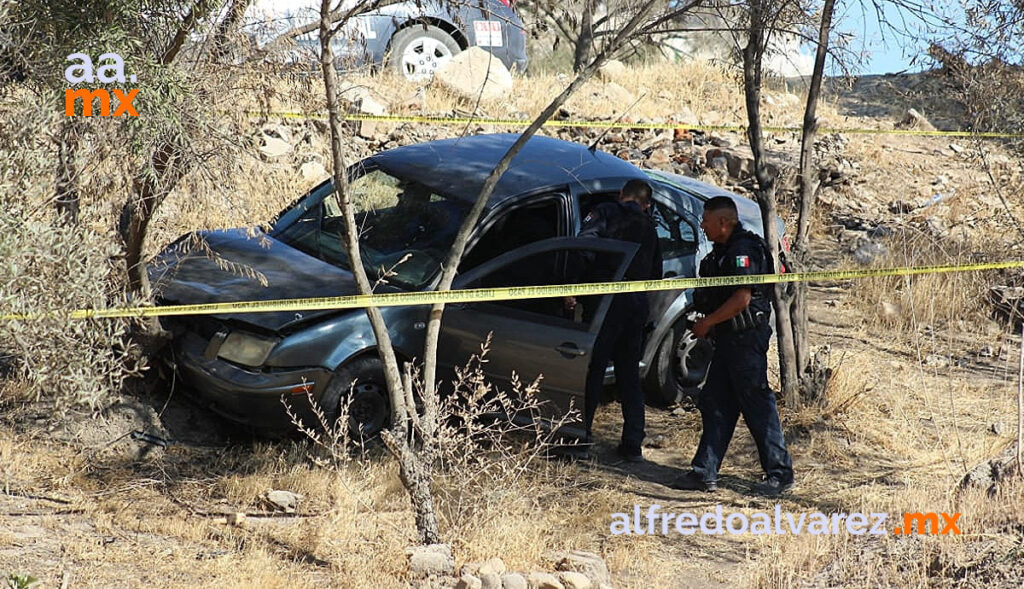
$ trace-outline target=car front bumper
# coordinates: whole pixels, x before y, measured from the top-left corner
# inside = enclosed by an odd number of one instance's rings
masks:
[[[172,361],[173,367],[183,380],[211,410],[232,421],[260,429],[271,430],[296,429],[284,405],[285,401],[306,426],[315,426],[317,422],[305,389],[307,384],[314,400],[320,399],[332,373],[322,368],[312,367],[270,371],[244,368],[206,353],[209,342],[195,333],[187,332],[176,339]]]

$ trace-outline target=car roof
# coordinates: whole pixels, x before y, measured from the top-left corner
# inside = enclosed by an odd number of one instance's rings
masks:
[[[763,235],[762,219],[759,204],[752,199],[730,192],[726,189],[703,182],[687,176],[656,170],[644,169],[645,172],[651,180],[674,187],[704,202],[716,196],[727,196],[735,202],[740,220],[747,229]],[[784,235],[784,227],[780,221],[780,235]],[[694,212],[699,216],[702,211],[702,209]]]
[[[369,157],[364,162],[399,178],[420,182],[439,194],[468,201],[475,201],[491,171],[518,138],[520,134],[484,134],[452,139],[439,140],[395,148]],[[586,192],[616,191],[630,178],[646,179],[645,174],[637,167],[612,155],[579,144],[542,136],[534,136],[523,147],[499,181],[488,203],[490,207],[518,195],[539,189],[574,186]]]

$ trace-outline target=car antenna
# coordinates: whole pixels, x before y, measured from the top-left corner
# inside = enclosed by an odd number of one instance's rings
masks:
[[[646,97],[646,92],[639,97],[613,121],[613,124],[608,126],[594,141],[588,148],[591,153],[595,153],[598,143],[615,127],[614,123],[620,122],[624,116],[638,104],[642,100]]]

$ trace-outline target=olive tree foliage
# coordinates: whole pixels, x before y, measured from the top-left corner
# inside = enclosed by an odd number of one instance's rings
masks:
[[[156,321],[141,325],[118,320],[70,321],[61,316],[69,310],[144,303],[151,300],[143,257],[147,229],[158,208],[183,177],[208,170],[238,145],[239,128],[216,112],[232,76],[197,51],[188,51],[188,64],[181,59],[211,21],[201,18],[218,3],[175,0],[89,0],[81,2],[0,1],[0,153],[0,201],[4,268],[0,275],[3,309],[23,313],[51,312],[57,315],[40,321],[0,322],[1,368],[29,397],[52,395],[55,400],[96,405],[119,390],[124,377],[145,368],[144,352],[131,344],[160,331]],[[102,54],[115,53],[123,58],[125,76],[135,75],[135,81],[81,84],[91,89],[139,89],[133,105],[139,117],[65,116],[65,70],[73,53],[85,54],[97,69]]]
[[[378,308],[370,307],[366,309],[377,343],[391,406],[391,426],[381,436],[398,463],[400,478],[412,501],[420,541],[427,544],[440,542],[441,538],[432,487],[442,416],[439,412],[437,377],[437,349],[444,304],[436,304],[431,307],[426,331],[422,367],[414,367],[409,359],[399,359],[393,347],[388,329]],[[443,263],[437,291],[450,290],[469,239],[494,189],[516,155],[536,132],[609,57],[639,35],[647,34],[662,21],[655,11],[658,0],[638,0],[623,4],[623,11],[619,13],[620,23],[614,33],[601,38],[595,55],[568,85],[530,123],[491,172],[463,222]],[[346,164],[338,86],[331,40],[348,18],[375,3],[359,2],[342,12],[331,0],[322,0],[319,27],[320,57],[328,108],[335,190],[339,194],[345,226],[343,238],[360,294],[370,294],[373,287],[361,259],[355,209],[347,188]],[[675,10],[684,11],[699,3],[695,2]]]
[[[572,64],[574,72],[580,72],[632,16],[635,4],[634,0],[571,0],[567,1],[547,0],[524,0],[516,4],[522,9],[527,26],[534,33],[551,31],[554,35],[554,47],[564,44],[571,48],[573,56]],[[692,2],[681,2],[677,0],[660,0],[651,7],[652,19],[644,25],[643,30],[635,32],[622,46],[615,49],[613,57],[655,44],[667,33],[677,29],[680,23],[698,12]]]
[[[139,117],[62,117],[55,128],[37,130],[54,138],[55,204],[69,222],[78,223],[83,181],[96,182],[100,168],[106,175],[115,175],[126,188],[118,230],[123,241],[127,286],[135,300],[149,300],[150,294],[142,256],[148,224],[164,199],[180,179],[216,153],[219,139],[212,123],[218,80],[199,58],[185,65],[177,62],[189,38],[218,3],[211,0],[96,0],[74,3],[25,0],[13,4],[3,27],[7,38],[24,40],[20,45],[6,48],[6,59],[19,74],[4,81],[20,96],[29,97],[42,108],[64,112],[65,69],[81,60],[68,61],[69,54],[86,54],[95,69],[111,60],[98,60],[105,53],[115,53],[124,59],[125,76],[134,75],[136,82],[93,84],[87,86],[139,90],[133,105]],[[107,156],[104,160],[93,157],[98,151]]]

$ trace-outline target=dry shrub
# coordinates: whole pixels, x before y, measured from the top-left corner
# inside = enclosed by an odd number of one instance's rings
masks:
[[[2,398],[48,399],[60,405],[81,404],[96,407],[119,390],[125,378],[145,368],[144,362],[134,363],[128,357],[128,322],[124,320],[71,320],[67,312],[82,308],[101,308],[118,301],[117,292],[111,292],[111,277],[118,251],[108,240],[90,231],[34,221],[2,211],[0,215],[0,260],[0,306],[5,313],[24,314],[53,313],[44,318],[0,322],[0,353],[10,368],[13,378],[0,383]]]
[[[992,273],[980,272],[952,272],[907,276],[879,277],[858,281],[854,293],[864,315],[868,319],[869,327],[882,331],[888,330],[900,333],[917,330],[926,325],[936,328],[983,320],[988,310],[986,304],[988,290],[992,283]],[[887,243],[889,254],[875,263],[875,267],[909,267],[939,265],[965,265],[983,261],[1001,259],[997,253],[985,254],[966,242],[939,239],[910,227],[905,227]]]
[[[55,150],[47,132],[54,130],[62,114],[30,103],[23,107],[0,110],[0,150],[5,154],[0,163],[0,308],[3,313],[31,315],[41,313],[50,315],[35,319],[0,322],[0,400],[45,399],[61,406],[78,403],[95,407],[120,390],[123,380],[146,366],[128,360],[127,320],[69,320],[67,314],[73,309],[102,308],[123,303],[117,278],[119,249],[110,234],[94,230],[91,226],[69,227],[51,219],[54,188]]]
[[[577,482],[567,475],[567,465],[546,460],[545,456],[567,443],[558,436],[558,429],[577,416],[575,410],[555,420],[543,421],[544,403],[537,396],[539,381],[524,385],[513,373],[509,390],[498,388],[487,380],[483,370],[490,344],[489,338],[463,368],[457,368],[451,391],[436,401],[423,400],[424,406],[437,401],[437,430],[429,451],[434,458],[433,483],[436,509],[445,537],[469,557],[481,559],[500,555],[525,565],[539,559],[543,552],[556,547],[549,532],[553,515],[544,505],[559,503]],[[332,424],[311,398],[317,423],[304,423],[299,416],[291,412],[292,420],[313,446],[309,455],[316,465],[334,470],[340,477],[355,478],[379,468],[380,446],[350,437],[346,407]],[[405,494],[396,486],[392,491],[405,505]],[[418,371],[410,369],[409,374],[416,385],[420,385]],[[414,421],[417,432],[422,431],[422,422]],[[421,420],[429,413],[421,407]]]

